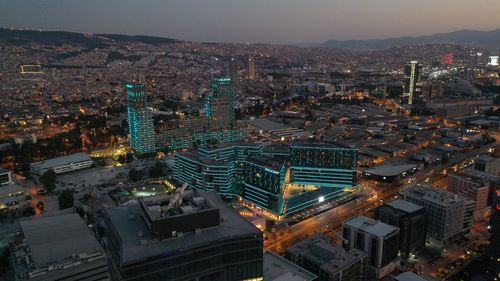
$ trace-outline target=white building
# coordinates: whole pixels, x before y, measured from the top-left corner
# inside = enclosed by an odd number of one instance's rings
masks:
[[[399,265],[400,260],[398,256],[399,246],[399,228],[362,216],[356,216],[344,222],[343,227],[343,236],[347,241],[347,246],[348,250],[356,249],[368,254],[368,267],[369,275],[376,278],[380,279],[386,276],[396,269]]]
[[[467,229],[472,224],[472,217],[474,209],[474,201],[468,199],[463,196],[447,191],[437,189],[430,187],[414,186],[400,192],[404,200],[415,204],[425,208],[427,220],[427,237],[429,242],[433,242],[439,246],[443,246],[447,244],[463,231]]]
[[[32,163],[30,167],[31,174],[42,175],[48,170],[53,169],[56,174],[60,174],[73,171],[87,168],[91,167],[93,163],[91,158],[87,154],[83,153],[78,153],[70,155],[49,159],[43,161]]]

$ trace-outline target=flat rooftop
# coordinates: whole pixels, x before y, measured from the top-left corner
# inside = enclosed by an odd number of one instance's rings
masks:
[[[410,202],[399,199],[395,199],[397,200],[388,201],[390,202],[384,203],[396,209],[403,211],[407,213],[412,213],[420,210],[424,208]]]
[[[416,274],[412,272],[405,272],[395,277],[395,280],[398,281],[434,281],[440,280],[429,276],[421,276]]]
[[[179,203],[174,206],[170,205],[171,201],[175,199],[176,194],[165,194],[148,197],[140,199],[139,201],[148,212],[148,214],[153,221],[161,218],[170,217],[186,214],[192,214],[201,211],[213,208],[203,197],[197,196],[194,194],[193,190],[188,190],[184,192],[183,197],[179,197]]]
[[[262,232],[252,224],[241,217],[224,203],[215,192],[204,192],[203,197],[211,203],[215,207],[219,208],[221,220],[220,224],[214,227],[203,229],[198,233],[186,233],[181,237],[172,237],[162,240],[152,237],[148,227],[141,216],[140,204],[135,204],[125,205],[114,208],[106,208],[105,210],[113,227],[122,241],[122,249],[121,262],[125,264],[130,263],[147,258],[185,250],[206,245],[218,240],[233,237],[252,235],[262,235]]]
[[[311,281],[316,279],[318,277],[316,275],[298,266],[282,257],[268,251],[263,254],[263,274],[264,280],[268,281]]]
[[[264,131],[269,131],[267,132],[278,130],[286,129],[290,129],[292,128],[284,124],[269,120],[270,119],[261,118],[260,119],[248,120],[247,123]]]
[[[364,172],[371,175],[390,177],[392,177],[397,176],[410,171],[417,168],[417,165],[413,164],[408,164],[404,165],[384,165],[378,166],[374,168],[365,170]]]
[[[73,163],[75,163],[87,161],[91,161],[91,159],[87,154],[83,153],[75,153],[75,154],[49,159],[43,161],[37,162],[30,164],[33,166],[38,166],[42,169],[48,169]]]
[[[430,187],[420,186],[414,186],[404,190],[399,193],[404,196],[415,197],[426,201],[435,203],[441,206],[451,206],[466,200],[466,198],[460,195],[451,192]]]
[[[78,214],[65,214],[56,216],[42,217],[20,222],[25,238],[30,250],[32,260],[38,269],[82,253],[92,253],[101,251],[101,246],[97,241]]]
[[[377,221],[364,216],[359,215],[350,219],[345,221],[344,225],[363,230],[364,232],[380,237],[384,237],[399,230],[397,229],[399,228]]]
[[[194,151],[190,151],[192,152],[183,152],[176,155],[176,156],[181,157],[182,157],[201,163],[205,165],[209,165],[216,166],[214,165],[224,166],[226,165],[224,161],[220,160],[215,160],[211,158],[203,156],[203,155],[198,152]],[[175,161],[175,156],[174,158],[174,163]]]

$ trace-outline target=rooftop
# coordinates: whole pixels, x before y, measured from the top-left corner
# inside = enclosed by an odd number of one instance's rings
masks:
[[[414,197],[419,198],[426,201],[435,203],[442,206],[451,206],[466,200],[463,196],[447,191],[434,188],[430,187],[420,186],[415,185],[415,186],[406,189],[399,192],[404,196]]]
[[[416,168],[417,168],[417,165],[411,164],[407,164],[405,165],[383,165],[370,169],[365,170],[365,174],[366,173],[373,175],[389,177],[397,176]]]
[[[263,258],[263,274],[264,280],[275,281],[310,281],[314,280],[318,277],[310,272],[273,253],[268,251],[264,253]]]
[[[69,257],[83,253],[95,252],[101,249],[100,245],[83,222],[79,215],[75,214],[66,214],[64,215],[45,217],[20,222],[27,243],[30,249],[32,259],[37,268],[46,266],[53,263],[60,261]]]
[[[423,207],[417,205],[410,202],[405,201],[400,199],[396,199],[388,202],[385,204],[397,209],[403,211],[407,213],[412,213],[417,211],[423,209]]]
[[[420,276],[412,272],[405,272],[395,277],[395,280],[398,281],[428,281],[439,280],[428,276]]]
[[[43,161],[37,162],[31,164],[32,166],[37,165],[35,166],[40,166],[41,169],[48,169],[64,165],[86,161],[91,161],[91,159],[87,154],[83,153],[75,153],[75,154],[49,159]]]
[[[188,249],[202,246],[218,240],[230,237],[235,237],[243,235],[262,235],[261,231],[240,216],[222,202],[216,192],[207,192],[202,195],[212,205],[219,208],[221,220],[219,226],[204,229],[197,233],[186,233],[182,237],[176,236],[161,240],[153,237],[141,215],[140,204],[134,204],[126,205],[114,208],[106,208],[105,210],[113,227],[120,238],[122,242],[122,249],[121,262],[125,263],[165,254],[174,253]]]
[[[249,120],[246,122],[253,126],[265,131],[271,131],[285,129],[289,129],[291,128],[281,123],[275,122],[268,119],[262,118],[259,119]]]
[[[398,231],[398,228],[360,215],[343,222],[345,226],[349,226],[354,228],[362,230],[367,233],[380,237],[384,237],[388,235]]]

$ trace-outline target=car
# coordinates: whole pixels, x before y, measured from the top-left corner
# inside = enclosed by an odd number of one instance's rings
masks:
[[[47,194],[47,190],[43,188],[39,188],[37,191],[38,194]]]

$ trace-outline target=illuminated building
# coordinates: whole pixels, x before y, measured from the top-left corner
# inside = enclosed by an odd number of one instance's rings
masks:
[[[489,241],[490,242],[486,250],[486,254],[490,260],[489,263],[490,274],[493,278],[499,276],[500,272],[500,211],[500,191],[496,191],[496,196],[495,205],[493,213],[491,216],[489,224],[490,231],[491,233]]]
[[[347,250],[351,250],[356,249],[365,253],[369,256],[367,262],[369,275],[378,279],[382,279],[396,269],[399,265],[398,248],[399,250],[399,231],[398,227],[393,226],[362,216],[357,216],[344,222],[343,227],[343,237],[347,242]]]
[[[224,143],[238,140],[246,136],[246,131],[236,126],[234,109],[236,104],[236,95],[232,80],[227,77],[222,77],[218,78],[213,78],[211,82],[211,93],[206,97],[204,114],[186,119],[180,119],[176,125],[171,128],[164,131],[159,136],[161,145],[173,149],[180,149],[212,143]]]
[[[130,144],[133,149],[140,154],[156,152],[156,139],[151,112],[147,108],[147,99],[145,91],[145,85],[143,84],[129,83],[124,86],[127,93],[128,118],[130,139]]]
[[[403,92],[403,97],[404,103],[411,105],[413,104],[417,104],[422,102],[421,93],[421,83],[422,69],[422,65],[417,62],[419,61],[412,61],[406,65],[404,69]]]
[[[488,66],[498,66],[499,64],[499,56],[489,56],[489,59]]]
[[[149,197],[139,200],[139,203],[125,205],[114,208],[106,208],[104,214],[107,228],[108,250],[110,254],[110,280],[136,281],[149,280],[153,281],[166,280],[174,281],[193,280],[219,280],[223,281],[244,280],[262,280],[263,274],[263,233],[249,222],[241,217],[223,202],[215,192],[203,192],[180,188],[175,193]]]
[[[279,218],[296,212],[331,199],[338,198],[347,195],[344,189],[351,189],[356,186],[356,174],[354,167],[357,162],[357,150],[341,148],[326,144],[295,143],[288,147],[289,153],[284,154],[281,148],[274,154],[272,149],[264,149],[261,144],[255,143],[234,142],[215,145],[200,146],[195,152],[177,153],[174,157],[174,179],[199,190],[214,190],[224,195],[235,195],[247,202],[270,213]]]
[[[482,61],[482,53],[480,52],[471,51],[469,54],[469,59],[468,63],[467,72],[470,78],[475,79],[478,68],[481,65]]]
[[[454,63],[454,57],[453,53],[448,53],[443,56],[443,65],[448,66],[453,65]]]
[[[260,156],[251,156],[243,162],[242,189],[242,198],[247,201],[252,203],[259,207],[264,209],[279,216],[284,214],[285,200],[283,194],[285,190],[285,178],[287,171],[286,166],[284,162],[274,160],[273,158]]]
[[[77,153],[69,155],[48,159],[30,164],[30,170],[31,174],[35,174],[40,176],[49,170],[53,170],[56,174],[60,174],[74,171],[88,168],[92,166],[93,162],[91,158],[86,154],[84,153]]]
[[[251,57],[249,58],[248,59],[247,72],[247,76],[248,80],[254,80],[255,78],[255,62],[253,58]]]

